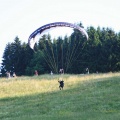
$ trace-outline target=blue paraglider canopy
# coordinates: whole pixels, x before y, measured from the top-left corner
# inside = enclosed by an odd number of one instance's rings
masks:
[[[55,23],[50,23],[42,26],[37,29],[30,35],[28,39],[28,43],[31,49],[33,49],[36,42],[36,40],[34,39],[36,36],[36,35],[40,34],[46,30],[49,29],[56,27],[68,27],[73,28],[79,30],[82,34],[82,35],[86,36],[87,40],[88,39],[88,35],[86,31],[81,27],[77,25],[71,23],[63,22],[53,22]]]

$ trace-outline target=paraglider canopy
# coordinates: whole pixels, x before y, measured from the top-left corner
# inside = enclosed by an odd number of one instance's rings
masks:
[[[36,40],[34,39],[36,36],[36,35],[40,34],[45,31],[52,28],[59,27],[69,27],[79,30],[82,34],[82,35],[86,36],[86,39],[88,39],[88,35],[86,31],[81,27],[77,25],[71,23],[63,22],[53,22],[55,23],[50,23],[42,26],[37,29],[30,35],[28,39],[28,43],[31,49],[33,49],[36,42]]]
[[[80,44],[83,42],[79,40],[79,36],[76,40],[76,36],[75,39],[71,39],[70,37],[63,41],[62,39],[58,40],[57,40],[54,42],[51,41],[53,40],[47,39],[46,41],[42,41],[42,39],[39,41],[40,43],[41,41],[43,50],[42,48],[40,51],[41,52],[43,57],[53,73],[58,73],[63,74],[69,70],[75,61],[79,58],[80,52],[81,51],[79,51],[81,47],[85,47],[84,46],[83,44],[80,48]],[[49,30],[50,29],[58,27],[69,27],[78,30],[78,36],[80,31],[81,35],[80,33],[80,38],[85,36],[85,37],[88,41],[88,36],[87,32],[83,28],[78,25],[72,24],[73,23],[61,22],[53,22],[55,23],[50,23],[42,26],[37,29],[31,34],[30,35],[28,39],[28,43],[31,49],[34,49],[34,46],[37,40],[36,38],[39,37],[38,35],[43,33]],[[59,71],[60,68],[60,73]],[[60,41],[62,42],[59,42]]]

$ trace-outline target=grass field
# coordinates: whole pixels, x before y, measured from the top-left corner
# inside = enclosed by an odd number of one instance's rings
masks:
[[[33,76],[34,77],[26,77],[26,76],[8,79],[4,78],[0,78],[0,120],[120,120],[120,73],[109,73],[105,74],[101,74],[79,75],[52,75],[54,76],[48,75],[41,75],[37,77]],[[65,83],[64,90],[59,90],[58,85],[59,87],[58,80],[59,79],[63,79]]]

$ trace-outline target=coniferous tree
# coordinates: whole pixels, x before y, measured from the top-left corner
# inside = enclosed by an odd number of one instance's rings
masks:
[[[25,43],[22,44],[18,37],[15,38],[14,42],[10,43],[7,44],[3,54],[3,59],[1,69],[2,75],[5,75],[6,71],[10,71],[11,73],[16,72],[17,75],[32,75],[34,74],[34,70],[38,70],[39,74],[47,73],[51,73],[49,72],[52,71],[57,74],[62,67],[66,73],[76,73],[74,74],[82,73],[87,69],[85,68],[89,68],[90,72],[90,73],[99,72],[111,72],[120,71],[120,52],[119,54],[120,48],[120,33],[116,33],[110,28],[102,28],[98,27],[96,30],[93,26],[91,26],[87,28],[87,32],[89,36],[89,40],[87,42],[86,39],[79,31],[75,29],[71,35],[70,37],[66,36],[63,38],[59,37],[56,39],[52,40],[50,34],[46,35],[43,35],[40,39],[35,45],[34,50],[30,49],[29,45]],[[78,24],[83,27],[82,23]]]
[[[27,49],[26,51],[27,45],[24,43],[22,46],[21,42],[17,36],[14,40],[14,42],[10,43],[8,43],[6,47],[3,55],[2,70],[2,74],[5,75],[5,72],[9,71],[10,73],[11,71],[11,75],[14,71],[17,75],[25,75],[25,70],[27,66],[27,65],[30,60],[29,61],[30,57],[27,55],[28,53]],[[32,55],[30,52],[31,56],[32,56]]]
[[[5,76],[7,71],[11,72],[11,68],[13,71],[12,60],[11,62],[12,56],[12,51],[11,53],[12,49],[11,51],[12,47],[10,43],[9,42],[6,46],[6,47],[4,51],[2,63],[1,70],[2,76]]]

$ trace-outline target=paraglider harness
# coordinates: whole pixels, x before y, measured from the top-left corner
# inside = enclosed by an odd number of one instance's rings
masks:
[[[63,90],[64,85],[64,81],[63,80],[59,80],[57,81],[61,84],[59,86],[60,90]]]

